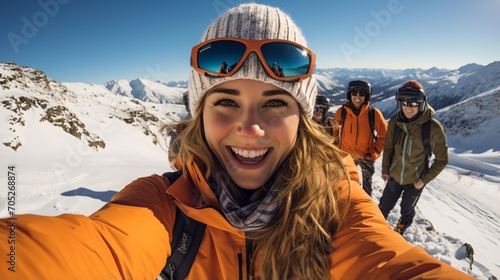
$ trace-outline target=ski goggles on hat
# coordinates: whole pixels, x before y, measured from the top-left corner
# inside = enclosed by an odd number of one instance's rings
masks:
[[[265,70],[270,77],[276,80],[283,81],[297,82],[309,78],[314,72],[316,57],[312,51],[301,45],[294,42],[280,39],[258,40],[253,40],[234,38],[216,38],[199,44],[192,48],[191,55],[191,65],[199,74],[211,77],[226,77],[234,75],[243,64],[250,53],[255,52],[260,60]]]
[[[355,90],[359,90],[365,93],[365,94],[369,94],[371,90],[371,88],[370,84],[364,81],[350,81],[348,85],[347,92],[351,92],[351,93]]]
[[[426,101],[426,96],[423,90],[421,89],[410,87],[400,87],[396,92],[396,100],[399,101],[410,103],[420,103]]]

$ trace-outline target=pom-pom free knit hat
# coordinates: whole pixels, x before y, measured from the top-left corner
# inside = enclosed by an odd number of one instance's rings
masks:
[[[306,47],[306,41],[299,29],[287,14],[277,8],[259,4],[242,4],[227,11],[212,22],[208,27],[198,43],[201,43],[214,38],[230,37],[234,38],[259,40],[266,39],[283,39],[295,42]],[[189,98],[191,114],[194,115],[204,94],[212,88],[224,82],[239,79],[251,79],[260,81],[274,85],[287,91],[297,100],[306,114],[312,116],[317,90],[316,80],[313,76],[300,82],[288,82],[275,80],[268,76],[259,59],[255,53],[251,53],[246,59],[243,65],[234,75],[227,77],[220,77],[214,78],[201,75],[192,69],[188,85],[189,91]]]

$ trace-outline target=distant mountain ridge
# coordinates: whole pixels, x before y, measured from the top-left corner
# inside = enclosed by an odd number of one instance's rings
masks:
[[[188,89],[181,87],[180,88],[176,82],[174,86],[171,82],[169,86],[160,82],[156,82],[144,79],[136,79],[131,81],[126,80],[110,81],[104,84],[107,89],[114,93],[121,95],[135,98],[147,102],[159,103],[163,104],[170,103],[182,103],[182,93]]]
[[[182,104],[182,95],[187,89],[187,82],[179,81],[167,83],[143,79],[110,81],[102,85],[92,85],[81,83],[59,83],[45,76],[42,71],[9,63],[0,63],[0,108],[8,117],[5,124],[8,130],[0,132],[2,144],[14,150],[21,149],[26,137],[21,133],[24,123],[34,120],[27,118],[35,113],[37,122],[49,123],[96,150],[105,149],[107,140],[99,135],[95,122],[112,122],[107,119],[115,120],[137,129],[155,145],[159,143],[157,136],[158,129],[167,123],[181,118],[186,113]],[[473,64],[465,65],[455,70],[438,69],[434,67],[426,70],[420,69],[389,70],[383,69],[347,69],[339,68],[317,69],[315,75],[318,81],[318,92],[328,96],[337,107],[344,103],[346,96],[345,91],[348,81],[356,79],[364,79],[370,81],[374,91],[370,102],[382,111],[387,120],[398,110],[394,97],[395,90],[406,80],[415,79],[423,84],[430,104],[437,111],[436,116],[443,124],[451,144],[464,138],[470,139],[470,145],[472,150],[483,150],[489,148],[500,150],[499,140],[481,138],[481,128],[483,123],[495,122],[500,123],[500,60],[484,66]]]

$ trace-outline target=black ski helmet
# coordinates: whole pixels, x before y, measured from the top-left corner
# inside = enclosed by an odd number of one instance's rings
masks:
[[[347,89],[347,100],[351,101],[351,92],[355,89],[361,89],[364,93],[365,91],[365,101],[370,101],[371,94],[372,92],[372,88],[369,82],[365,80],[355,80],[350,82],[349,83]]]
[[[316,97],[316,102],[315,107],[319,107],[320,106],[324,107],[326,110],[324,111],[328,111],[328,110],[331,106],[329,98],[327,96],[320,94],[319,93]]]

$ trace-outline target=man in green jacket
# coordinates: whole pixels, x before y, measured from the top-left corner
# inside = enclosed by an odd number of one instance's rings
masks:
[[[422,85],[413,79],[403,84],[396,93],[396,98],[400,111],[390,119],[384,147],[382,166],[382,177],[386,185],[379,203],[379,207],[386,219],[402,194],[401,207],[401,216],[395,230],[401,234],[410,226],[415,215],[415,208],[424,186],[436,177],[445,167],[448,163],[448,147],[443,127],[433,116],[435,111],[426,101],[426,96]],[[426,151],[423,134],[424,126],[430,120],[429,145],[435,158],[430,168],[429,161],[430,156]]]

